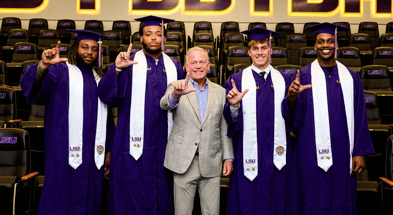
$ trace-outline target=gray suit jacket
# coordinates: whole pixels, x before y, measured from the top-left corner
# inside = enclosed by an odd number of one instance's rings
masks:
[[[224,88],[208,80],[208,101],[204,117],[201,121],[196,92],[192,92],[186,95],[181,96],[177,107],[169,107],[168,97],[173,91],[174,82],[170,83],[165,94],[161,99],[160,104],[161,108],[165,110],[171,110],[173,114],[173,127],[166,149],[164,166],[175,173],[184,174],[189,167],[193,159],[199,144],[199,166],[202,177],[214,177],[221,176],[222,172],[222,161],[229,158],[234,158],[233,151],[232,140],[227,137],[227,123],[223,115],[223,111],[226,100],[226,92]],[[191,81],[188,82],[189,88],[194,88]]]

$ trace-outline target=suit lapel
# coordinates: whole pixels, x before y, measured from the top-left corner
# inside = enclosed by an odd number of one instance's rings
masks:
[[[213,85],[211,81],[208,80],[208,100],[206,110],[204,116],[204,118],[202,122],[202,126],[204,124],[211,111],[212,108],[216,100],[216,90],[215,85]]]
[[[190,103],[194,110],[196,115],[197,115],[199,122],[201,122],[199,109],[197,97],[196,92],[192,92],[186,95],[189,100]],[[194,88],[190,80],[188,83],[188,87],[190,88]]]

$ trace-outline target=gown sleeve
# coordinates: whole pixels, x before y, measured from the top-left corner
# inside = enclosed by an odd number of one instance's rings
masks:
[[[28,69],[22,77],[20,83],[23,93],[27,100],[27,103],[30,104],[38,100],[45,100],[50,94],[57,85],[59,72],[65,72],[69,69],[67,67],[64,63],[53,65],[51,65],[48,69],[42,82],[40,85],[35,84],[35,79],[38,63],[36,63],[28,68]]]

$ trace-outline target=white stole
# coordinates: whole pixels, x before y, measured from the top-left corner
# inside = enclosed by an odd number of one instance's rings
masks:
[[[83,137],[83,88],[84,82],[82,74],[78,67],[67,62],[69,74],[69,101],[68,122],[69,152],[69,165],[75,169],[77,169],[82,163]],[[105,157],[106,128],[107,122],[107,107],[98,97],[97,123],[94,152],[95,163],[98,169],[100,169],[104,163]],[[98,86],[100,79],[96,72],[93,69],[93,75]]]
[[[325,75],[317,60],[315,60],[311,65],[311,76],[312,92],[314,111],[314,125],[316,146],[316,150],[318,166],[326,172],[333,164],[333,159],[331,145],[329,117],[327,98],[327,92]],[[350,175],[352,171],[352,156],[354,144],[354,100],[353,79],[347,68],[339,62],[336,61],[340,83],[343,95],[349,137],[350,149]]]
[[[242,110],[244,123],[243,134],[243,154],[244,174],[249,180],[253,181],[258,174],[258,164],[257,119],[256,111],[257,107],[256,102],[256,97],[257,93],[256,86],[251,67],[251,66],[243,70],[242,79],[242,90],[249,89],[249,93],[245,94],[242,100]],[[269,65],[272,80],[274,88],[274,138],[273,163],[280,171],[286,164],[286,158],[287,149],[285,122],[281,110],[281,103],[285,96],[285,81],[280,72]]]
[[[132,79],[131,108],[130,109],[130,155],[136,160],[138,160],[142,154],[143,150],[144,140],[145,98],[146,94],[147,66],[146,58],[142,50],[135,53],[134,61],[138,62],[138,64],[133,64]],[[177,70],[175,65],[169,56],[162,52],[164,63],[165,68],[167,76],[167,85],[171,82],[177,80]],[[173,122],[172,113],[168,110],[168,138],[173,126]]]

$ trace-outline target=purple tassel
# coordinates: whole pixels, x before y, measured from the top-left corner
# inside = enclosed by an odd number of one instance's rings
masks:
[[[336,25],[335,32],[335,50],[334,59],[337,59],[337,47],[338,49],[337,40],[337,35],[338,37],[337,32],[337,27]]]
[[[271,58],[272,54],[271,39],[272,41],[271,31],[270,33],[269,40],[269,44],[270,54],[269,63],[271,64],[272,60],[272,56]]]
[[[102,44],[101,46],[102,42],[100,39],[98,42],[98,66],[101,67],[102,67]]]
[[[164,22],[162,17],[162,31],[161,40],[162,38],[161,45],[161,50],[164,51],[165,50],[164,37]]]

